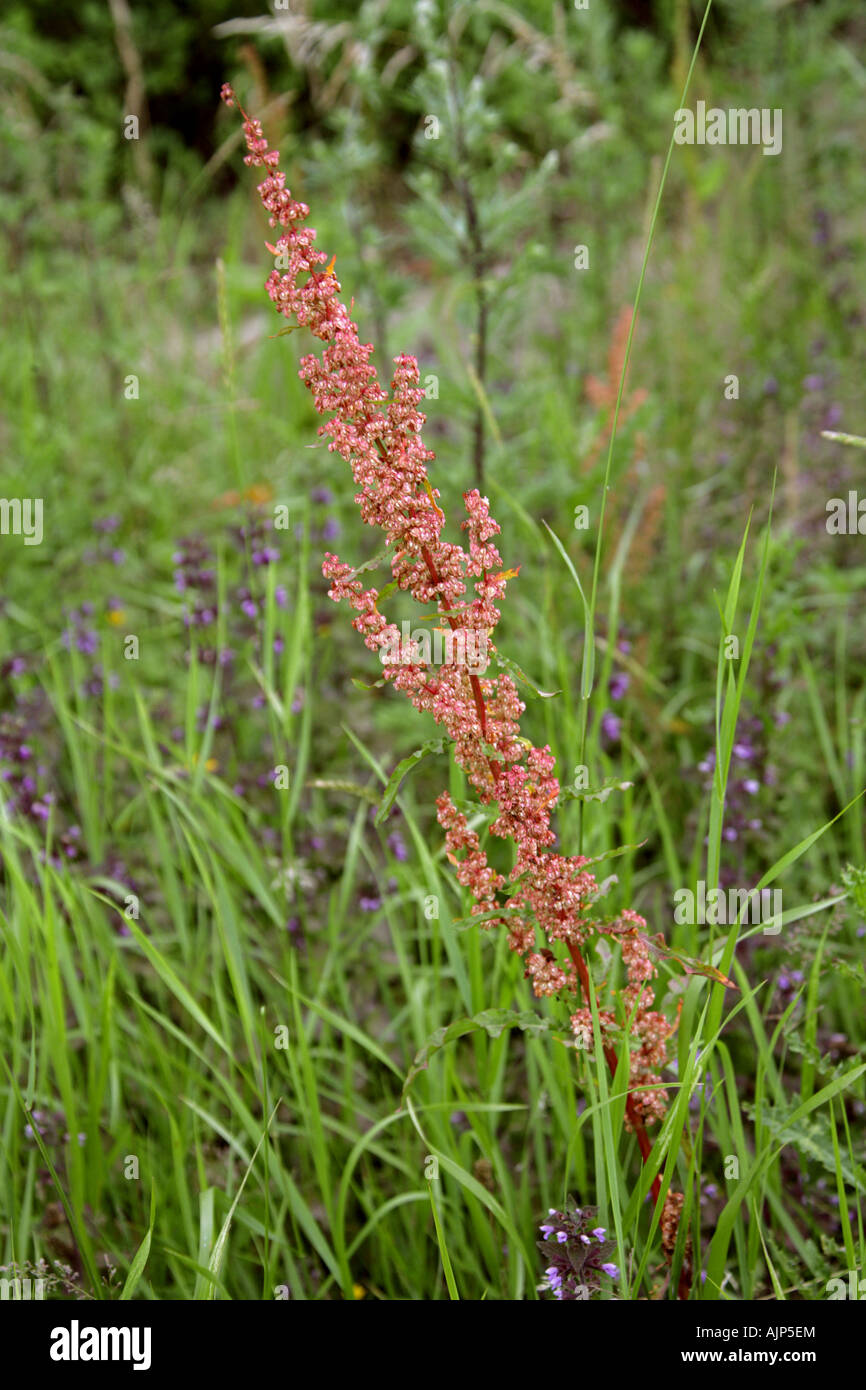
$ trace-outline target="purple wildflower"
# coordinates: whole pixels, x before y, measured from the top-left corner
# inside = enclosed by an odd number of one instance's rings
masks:
[[[579,1209],[572,1199],[568,1199],[565,1210],[550,1209],[548,1219],[539,1227],[544,1240],[537,1243],[545,1258],[545,1289],[559,1301],[585,1300],[602,1289],[602,1277],[620,1278],[618,1267],[610,1260],[616,1249],[614,1242],[607,1240],[605,1228],[592,1224],[597,1212],[593,1208]]]
[[[409,858],[408,850],[402,837],[397,830],[388,837],[387,844],[398,861],[403,862]]]
[[[616,700],[622,699],[629,687],[630,681],[628,674],[625,672],[616,672],[611,677],[608,686],[608,688],[611,699]]]
[[[601,717],[601,730],[603,739],[610,744],[614,744],[619,741],[621,729],[621,719],[611,711],[605,711]]]

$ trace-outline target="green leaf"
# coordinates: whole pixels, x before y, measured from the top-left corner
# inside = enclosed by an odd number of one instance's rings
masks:
[[[435,1031],[416,1055],[403,1085],[402,1100],[406,1097],[409,1087],[420,1072],[426,1069],[433,1054],[454,1040],[474,1032],[484,1031],[492,1038],[498,1038],[505,1030],[516,1027],[533,1035],[549,1032],[553,1025],[552,1020],[546,1019],[533,1012],[519,1012],[503,1009],[489,1009],[470,1017],[461,1018]]]
[[[830,1108],[826,1120],[822,1115],[814,1116],[792,1123],[788,1113],[778,1113],[775,1108],[761,1106],[760,1117],[763,1128],[776,1139],[783,1140],[786,1145],[794,1145],[834,1175],[839,1171],[851,1189],[857,1191],[866,1189],[866,1171],[860,1164],[852,1164],[834,1148],[832,1141]],[[746,1113],[754,1113],[754,1107],[745,1105]]]
[[[117,905],[99,893],[93,892],[92,896],[105,903],[119,914],[144,955],[171,992],[197,1023],[229,1058],[233,1053],[228,1043],[185,985],[167,958],[133,920],[124,917]]]
[[[282,1097],[279,1097],[273,1109],[247,1167],[213,1247],[208,1263],[208,1273],[211,1277],[208,1298],[215,1299],[223,1260],[233,1217],[258,1154],[268,1134],[275,1115],[282,1101]]]
[[[834,442],[837,442],[856,447],[866,449],[866,438],[847,433],[824,430],[821,433],[822,437]]]
[[[31,1125],[32,1137],[39,1150],[58,1195],[90,1281],[95,1299],[101,1300],[105,1296],[103,1286],[98,1274],[86,1228],[79,1220],[53,1164],[37,1124],[32,1121],[31,1106],[25,1103],[17,1082],[4,1056],[0,1055],[0,1059],[20,1109],[27,1123]]]
[[[619,846],[587,859],[584,868],[601,863],[612,858],[618,857],[641,848],[647,843],[646,839],[643,841]]]
[[[318,778],[308,780],[305,785],[312,788],[342,792],[361,798],[375,805],[377,801],[377,797],[374,791],[367,787],[348,780],[334,779],[324,779]]]
[[[571,800],[596,801],[604,803],[614,790],[627,790],[635,785],[630,781],[622,781],[613,776],[606,779],[599,787],[577,790],[572,787],[565,787],[560,789],[559,802]]]
[[[490,761],[502,762],[502,752],[494,746],[484,740],[479,738],[477,741],[477,745],[480,750]]]
[[[398,764],[392,773],[386,785],[380,806],[375,818],[375,825],[381,825],[387,817],[396,798],[404,778],[425,757],[431,754],[442,754],[445,750],[449,741],[443,738],[429,740]]]
[[[554,542],[574,581],[582,600],[584,611],[584,641],[581,682],[581,699],[588,700],[593,688],[595,651],[592,606],[587,600],[575,568],[562,543],[543,518],[542,523]]]
[[[738,1186],[729,1192],[727,1204],[718,1217],[705,1262],[708,1286],[719,1288],[723,1276],[728,1247],[741,1203],[748,1194],[752,1185],[760,1181],[769,1165],[785,1146],[784,1142],[778,1143],[778,1136],[774,1136],[777,1140],[776,1146],[766,1144],[755,1154]],[[787,1116],[785,1122],[785,1133],[791,1132],[803,1118],[851,1087],[866,1071],[866,1062],[855,1066],[816,1093]]]
[[[450,1300],[459,1302],[459,1294],[439,1214],[432,1183],[428,1183],[428,1191],[433,1215],[435,1230]]]
[[[391,553],[387,548],[354,569],[345,577],[348,579],[354,579],[362,574],[377,568],[387,559],[389,559]]]
[[[140,1280],[149,1256],[155,1220],[155,1187],[152,1182],[149,1223],[147,1231],[132,1261],[122,1290],[119,1296],[120,1301],[130,1300]]]
[[[536,697],[543,699],[555,698],[562,691],[545,691],[539,688],[523,671],[515,662],[493,648],[493,657],[499,667],[504,669],[515,678],[517,682],[521,683],[528,687]]]
[[[657,938],[645,937],[653,954],[661,958],[674,961],[681,966],[686,975],[703,977],[724,985],[726,988],[739,991],[739,986],[721,972],[714,965],[704,963],[681,954],[669,948],[659,933]]]
[[[452,925],[455,930],[463,931],[487,921],[510,917],[525,918],[526,912],[516,909],[502,908],[453,920]]]

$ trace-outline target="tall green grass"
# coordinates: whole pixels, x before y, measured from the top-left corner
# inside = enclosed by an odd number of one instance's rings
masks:
[[[161,1299],[531,1299],[539,1295],[538,1222],[573,1193],[618,1240],[619,1298],[672,1297],[690,1233],[696,1300],[825,1297],[828,1278],[864,1267],[863,911],[845,867],[863,868],[863,640],[855,620],[864,571],[853,548],[834,547],[822,529],[823,477],[840,477],[858,455],[838,442],[815,443],[800,387],[819,328],[851,431],[861,390],[851,331],[811,241],[805,208],[826,204],[863,259],[849,223],[864,194],[862,169],[829,153],[837,96],[861,83],[825,15],[794,20],[730,7],[731,25],[693,69],[703,92],[750,81],[742,50],[757,34],[764,91],[779,83],[787,115],[813,80],[827,98],[780,177],[744,152],[650,162],[628,112],[646,112],[646,72],[667,120],[683,81],[683,6],[670,81],[659,52],[596,27],[590,36],[612,135],[562,182],[538,224],[551,267],[531,300],[515,306],[520,352],[499,362],[485,396],[490,415],[489,490],[508,562],[522,565],[502,621],[503,648],[551,698],[528,698],[527,734],[556,751],[564,782],[577,764],[618,785],[604,800],[565,802],[558,823],[563,845],[605,859],[614,907],[636,906],[677,953],[712,963],[738,990],[663,963],[659,992],[681,1010],[667,1112],[646,1167],[623,1127],[626,1072],[565,1046],[565,1019],[532,997],[501,937],[462,927],[469,908],[446,860],[431,804],[445,784],[460,799],[463,779],[443,755],[427,757],[403,783],[385,824],[373,820],[394,768],[434,731],[371,685],[376,674],[324,593],[313,486],[327,481],[344,535],[327,547],[365,559],[349,481],[315,440],[315,419],[297,376],[298,335],[276,341],[261,290],[261,234],[244,195],[164,204],[153,239],[138,231],[123,255],[107,235],[90,276],[83,241],[4,251],[15,319],[0,342],[8,448],[3,493],[44,496],[49,542],[27,553],[3,537],[0,661],[22,652],[48,715],[38,741],[61,796],[45,832],[0,812],[0,1264],[55,1261],[69,1267],[65,1296]],[[231,674],[211,668],[185,632],[170,559],[179,537],[195,530],[212,538],[221,595],[238,582],[240,559],[227,530],[242,514],[213,508],[222,493],[260,483],[290,508],[293,526],[264,594],[264,660],[243,646]],[[769,822],[744,859],[745,886],[783,887],[783,931],[676,924],[671,895],[735,863],[725,833],[732,751],[744,716],[764,699],[766,671],[781,675],[778,700],[793,719],[770,737],[778,780],[765,797]],[[440,285],[429,291],[404,245],[406,296],[388,334],[440,375],[440,400],[427,408],[444,497],[457,497],[469,472],[466,421],[478,398],[456,361],[460,308]],[[583,392],[587,371],[603,377],[612,323],[638,287],[640,315],[629,337],[630,386],[647,386],[648,403],[611,436]],[[61,643],[65,605],[95,602],[106,685],[101,698],[81,693],[91,662]],[[649,1191],[653,1176],[687,1196],[680,1240],[668,1273]],[[361,279],[340,199],[321,194],[320,244],[339,251],[344,284]],[[88,560],[94,517],[118,512],[125,565]],[[609,677],[622,668],[631,677],[617,746],[599,734]],[[112,859],[125,858],[142,884],[139,918],[124,915]],[[611,275],[567,273],[572,243],[593,238]],[[81,825],[81,864],[51,862],[58,834],[71,817]],[[286,764],[290,787],[236,794],[236,779]],[[575,504],[605,502],[604,523],[588,545],[571,523]],[[741,373],[739,412],[721,413],[721,378]],[[100,605],[114,593],[124,602],[120,627],[104,621]],[[122,637],[139,635],[141,661],[123,660]],[[695,768],[711,747],[716,765],[707,788]],[[122,399],[126,374],[140,375],[140,400]],[[781,992],[778,976],[798,967],[803,979]],[[34,1131],[32,1109],[59,1118]],[[613,958],[600,992],[619,982]],[[381,906],[361,908],[375,883]]]

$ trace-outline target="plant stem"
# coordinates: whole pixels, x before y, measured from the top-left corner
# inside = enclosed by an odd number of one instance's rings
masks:
[[[636,1136],[644,1164],[648,1161],[652,1146],[642,1118],[639,1113],[633,1097],[629,1094],[626,1100],[626,1109],[630,1124]],[[569,954],[577,970],[584,996],[588,1006],[590,999],[589,978],[587,966],[578,946],[573,943],[568,943]],[[608,1045],[604,1045],[604,1052],[612,1077],[616,1075],[618,1060],[614,1049]],[[652,1183],[652,1190],[655,1199],[658,1203],[661,1187],[660,1176],[657,1172]]]
[[[483,392],[487,368],[487,348],[489,307],[484,275],[486,264],[485,250],[477,204],[469,181],[463,170],[469,168],[469,157],[465,142],[452,40],[448,62],[448,77],[454,117],[454,134],[458,173],[454,180],[464,208],[468,242],[468,257],[471,267],[477,314],[475,340],[475,358],[474,367],[477,381]],[[476,486],[483,494],[484,486],[485,425],[483,404],[480,400],[475,415],[473,431],[473,460]]]

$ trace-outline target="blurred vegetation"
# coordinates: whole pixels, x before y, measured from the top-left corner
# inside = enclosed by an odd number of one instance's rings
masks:
[[[296,375],[302,334],[282,338],[261,286],[271,262],[235,119],[216,100],[225,79],[263,122],[376,351],[382,377],[398,350],[420,357],[435,481],[452,516],[481,462],[507,565],[522,566],[502,616],[501,645],[555,700],[530,701],[524,733],[556,751],[564,782],[578,760],[583,610],[541,521],[561,536],[581,576],[590,575],[612,411],[652,204],[703,6],[678,0],[571,8],[562,1],[298,3],[270,15],[244,0],[57,5],[10,0],[0,21],[0,242],[3,495],[44,498],[47,543],[25,551],[4,537],[0,614],[0,719],[6,752],[27,736],[38,753],[55,842],[76,829],[76,851],[46,867],[41,824],[5,819],[4,927],[14,944],[2,979],[4,1052],[19,1079],[88,1139],[62,1162],[95,1247],[129,1260],[146,1227],[148,1202],[113,1180],[117,1154],[141,1151],[195,1153],[196,1165],[163,1163],[165,1227],[148,1295],[190,1296],[197,1278],[172,1249],[195,1261],[209,1213],[224,1215],[278,1093],[292,1096],[287,1145],[274,1153],[286,1246],[260,1257],[267,1188],[256,1175],[227,1286],[236,1297],[266,1296],[288,1260],[293,1296],[351,1295],[353,1278],[391,1298],[444,1295],[428,1214],[380,1214],[422,1164],[408,1123],[381,1140],[340,1196],[340,1169],[357,1138],[395,1113],[401,1082],[350,1030],[360,1030],[405,1075],[416,1047],[463,1010],[529,1005],[503,946],[446,927],[465,911],[442,863],[432,801],[447,779],[443,763],[422,763],[382,835],[368,816],[381,779],[431,732],[385,694],[357,689],[377,674],[347,621],[325,598],[320,552],[364,561],[376,543],[359,532],[348,471],[316,442],[314,410]],[[863,428],[866,15],[857,0],[718,0],[697,63],[690,102],[783,109],[784,153],[767,159],[757,147],[676,148],[652,248],[613,461],[601,609],[601,667],[589,714],[592,785],[614,775],[635,785],[585,816],[586,853],[641,845],[618,862],[617,898],[694,955],[708,942],[671,924],[671,892],[699,875],[707,829],[721,604],[750,514],[740,609],[752,604],[774,477],[776,487],[759,634],[742,707],[722,873],[745,886],[859,796],[865,777],[861,539],[827,535],[824,504],[862,480],[862,453],[821,435]],[[514,1226],[505,1271],[479,1194],[450,1188],[445,1223],[465,1296],[534,1297],[517,1245],[565,1184],[598,1201],[589,1126],[576,1135],[568,1058],[545,1062],[540,1041],[483,1040],[416,1083],[438,1146],[467,1172],[484,1157]],[[784,1107],[865,1047],[859,987],[863,816],[859,803],[785,873],[786,904],[834,903],[830,916],[802,918],[785,937],[743,941],[737,959],[765,992],[729,1031],[730,1077],[751,1106],[749,1144],[779,1133]],[[767,1171],[770,1257],[793,1288],[849,1266],[863,1176],[853,1159],[843,1174],[842,1215],[816,1183],[831,1180],[837,1127],[863,1129],[863,1084],[805,1121]],[[1,1087],[12,1167],[2,1170],[4,1258],[45,1254],[44,1206],[52,1197],[37,1152],[22,1139],[12,1090]],[[189,631],[174,574],[201,546],[220,601],[214,631]],[[735,1237],[738,1297],[771,1287],[747,1202]],[[312,1048],[271,1078],[263,1058],[288,1002]],[[276,566],[251,567],[249,537],[282,502],[292,517]],[[141,889],[154,956],[92,894]],[[705,1170],[717,1176],[734,1121],[702,1112]],[[176,971],[234,1057],[195,1019],[196,1055],[175,1035],[189,1023]],[[557,821],[564,847],[576,844],[579,812],[570,802]],[[344,1248],[375,1215],[376,1233],[353,1266]],[[268,777],[276,763],[291,767],[292,796],[276,798]],[[38,1018],[8,1002],[31,974]],[[441,892],[443,924],[424,920],[417,903]],[[710,1233],[724,1199],[695,1199]],[[487,1102],[548,1111],[486,1116]],[[45,956],[45,900],[60,943]],[[122,658],[127,633],[140,637],[140,661]],[[66,1075],[55,1051],[73,1047]]]

